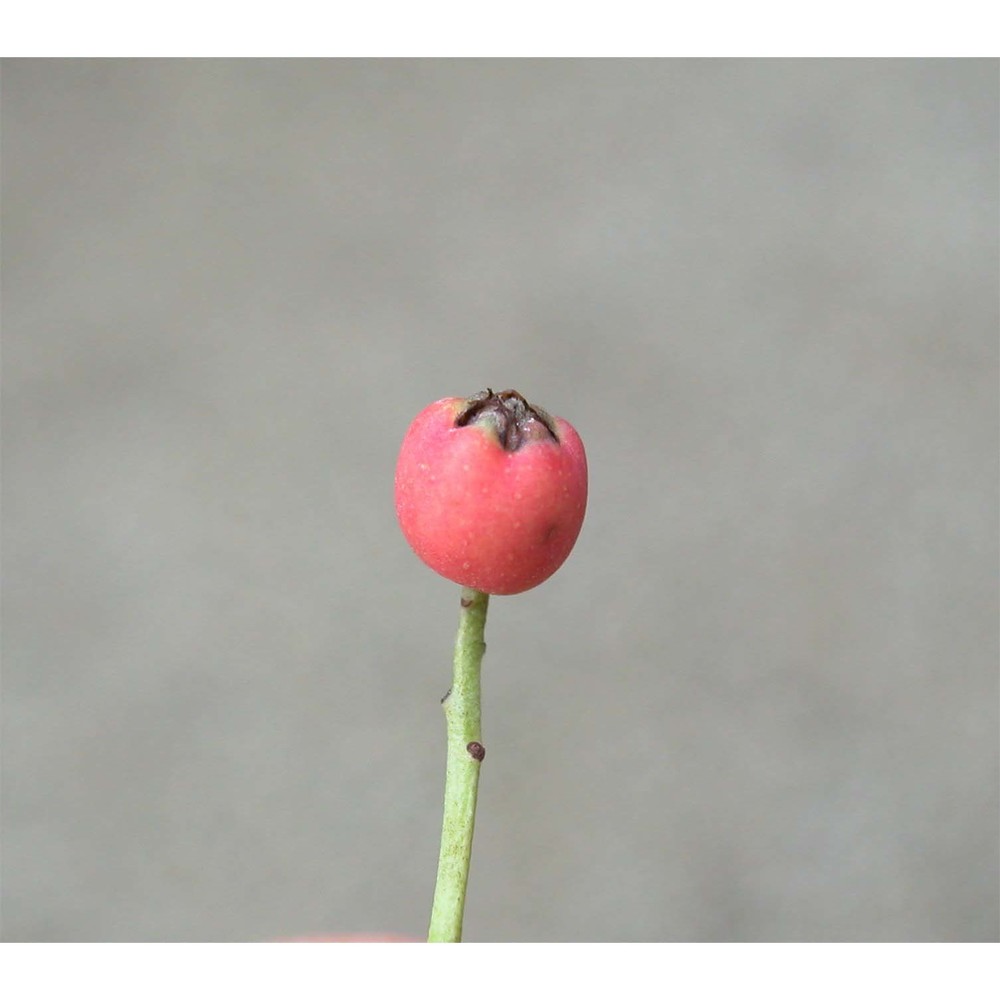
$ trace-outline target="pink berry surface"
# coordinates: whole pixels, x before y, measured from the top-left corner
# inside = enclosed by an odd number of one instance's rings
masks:
[[[587,502],[587,464],[583,443],[574,428],[565,420],[551,417],[512,391],[496,394],[488,390],[468,399],[447,397],[429,405],[414,419],[404,438],[398,459],[395,481],[396,512],[404,535],[416,554],[433,570],[456,583],[492,594],[516,594],[537,586],[555,573],[569,555],[581,529]]]

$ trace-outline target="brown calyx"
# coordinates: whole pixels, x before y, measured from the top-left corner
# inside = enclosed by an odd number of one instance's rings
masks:
[[[475,424],[488,424],[493,428],[502,447],[507,451],[515,451],[530,441],[548,439],[558,441],[554,422],[551,416],[539,407],[530,405],[521,394],[514,390],[506,390],[496,394],[489,388],[467,399],[465,406],[456,419],[455,425],[459,427]]]

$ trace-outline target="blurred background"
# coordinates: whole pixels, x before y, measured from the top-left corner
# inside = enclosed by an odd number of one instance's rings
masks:
[[[391,496],[396,451],[411,417],[436,398],[511,387],[577,426],[588,448],[592,480],[588,519],[568,564],[537,591],[492,602],[484,676],[484,770],[465,930],[467,941],[995,941],[998,929],[997,454],[998,63],[973,60],[363,60],[8,60],[3,67],[4,479],[3,938],[16,941],[235,941],[365,932],[425,935],[437,858],[444,765],[442,697],[448,686],[459,589],[420,565],[397,530]]]

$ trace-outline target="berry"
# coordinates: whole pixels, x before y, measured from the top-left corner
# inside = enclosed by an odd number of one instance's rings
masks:
[[[587,466],[583,443],[568,421],[552,417],[511,389],[497,394],[488,389],[467,399],[445,398],[430,405],[415,418],[404,437],[396,469],[395,486],[396,511],[404,535],[416,554],[432,569],[456,583],[492,594],[517,594],[538,585],[552,575],[568,557],[581,529],[587,498]]]

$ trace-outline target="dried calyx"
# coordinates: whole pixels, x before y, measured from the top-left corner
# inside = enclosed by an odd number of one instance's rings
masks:
[[[521,394],[514,390],[506,390],[499,393],[486,389],[467,400],[455,423],[460,427],[472,424],[491,426],[504,450],[512,452],[531,441],[549,439],[558,441],[553,419],[541,408],[530,405]]]

